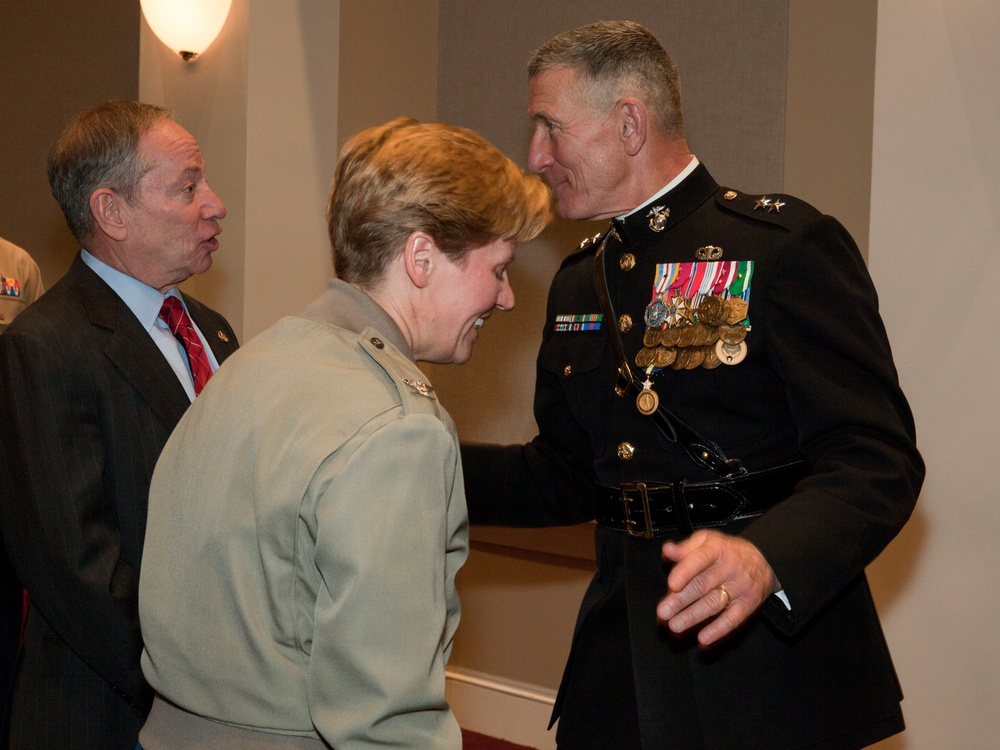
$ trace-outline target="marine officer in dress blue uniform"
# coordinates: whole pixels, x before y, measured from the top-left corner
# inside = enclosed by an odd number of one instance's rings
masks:
[[[529,114],[535,126],[528,164],[546,178],[565,219],[609,219],[609,229],[568,256],[553,281],[537,365],[534,410],[540,434],[526,446],[465,445],[463,453],[471,521],[525,527],[596,521],[597,573],[585,595],[553,717],[559,719],[557,743],[564,750],[586,748],[818,750],[862,747],[903,730],[902,695],[863,570],[902,528],[914,506],[924,475],[910,410],[901,391],[871,280],[852,237],[836,220],[787,194],[752,195],[718,184],[686,146],[677,69],[651,33],[631,22],[602,22],[563,33],[539,48],[530,64]]]

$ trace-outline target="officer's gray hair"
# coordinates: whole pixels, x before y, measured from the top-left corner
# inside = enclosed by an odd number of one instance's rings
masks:
[[[534,53],[528,65],[529,78],[553,68],[568,68],[574,70],[588,86],[584,92],[596,108],[609,109],[621,97],[630,96],[640,99],[650,112],[656,127],[664,136],[682,138],[684,134],[679,78],[675,65],[659,41],[643,26],[628,20],[595,23],[567,31],[549,40]]]

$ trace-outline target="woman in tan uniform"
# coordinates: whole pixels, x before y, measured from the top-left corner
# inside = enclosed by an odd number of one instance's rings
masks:
[[[220,368],[178,426],[161,456],[152,483],[140,592],[144,674],[159,694],[139,739],[146,750],[169,748],[461,748],[461,733],[444,699],[445,669],[460,611],[453,578],[467,556],[467,514],[455,427],[416,361],[464,363],[492,311],[510,309],[515,302],[506,271],[518,244],[537,236],[550,218],[548,191],[473,132],[452,126],[401,119],[362,132],[346,145],[336,169],[328,209],[329,228],[338,279],[300,315],[285,318],[246,345]]]

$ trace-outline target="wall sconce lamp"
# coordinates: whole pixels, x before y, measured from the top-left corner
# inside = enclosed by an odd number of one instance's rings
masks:
[[[193,60],[213,42],[220,32],[225,22],[233,0],[141,0],[141,8],[149,26],[161,41],[187,61]]]

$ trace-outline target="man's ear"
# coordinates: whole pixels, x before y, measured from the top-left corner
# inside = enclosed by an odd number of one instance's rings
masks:
[[[616,106],[616,111],[618,118],[619,137],[627,154],[631,156],[637,155],[642,148],[645,142],[649,125],[648,118],[648,113],[643,103],[637,99],[629,97],[619,101]]]
[[[404,266],[407,274],[414,286],[421,289],[425,288],[428,284],[436,262],[437,245],[431,236],[421,231],[417,231],[410,234],[407,238],[403,253]]]
[[[127,206],[124,205],[124,199],[117,193],[109,188],[99,188],[92,193],[89,200],[89,204],[91,212],[99,229],[114,240],[121,241],[127,238],[128,228],[126,218]]]

